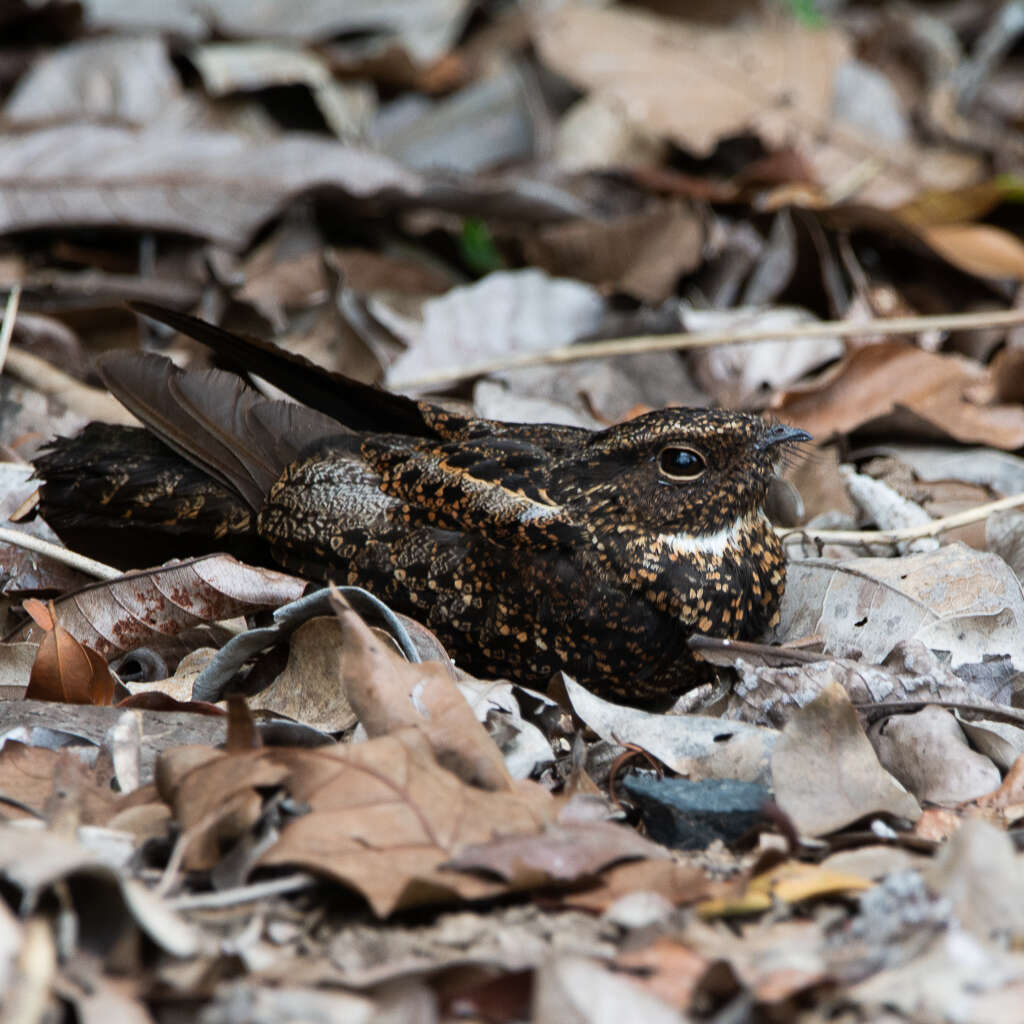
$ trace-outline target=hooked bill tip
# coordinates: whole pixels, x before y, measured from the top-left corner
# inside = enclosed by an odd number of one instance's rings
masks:
[[[786,424],[776,423],[769,426],[762,438],[758,443],[758,447],[762,449],[785,443],[793,443],[811,441],[813,436],[806,431]]]

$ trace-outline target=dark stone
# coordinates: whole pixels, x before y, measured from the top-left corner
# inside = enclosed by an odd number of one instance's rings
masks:
[[[770,791],[761,784],[724,779],[695,782],[683,779],[660,779],[653,775],[633,772],[623,780],[623,789],[639,805],[649,837],[671,848],[692,850],[706,848],[713,840],[720,839],[727,843],[734,843],[765,819],[764,806],[770,798]]]

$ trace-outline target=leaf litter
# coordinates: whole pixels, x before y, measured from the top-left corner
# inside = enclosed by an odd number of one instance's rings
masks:
[[[0,442],[6,462],[0,664],[0,1011],[167,1020],[186,1002],[206,1019],[648,1021],[816,1019],[841,1004],[851,1019],[1016,1020],[1021,990],[1021,826],[1024,515],[1012,507],[935,535],[934,520],[1024,494],[1020,327],[985,316],[1022,306],[1020,31],[1005,8],[787,4],[684,11],[679,5],[527,5],[420,0],[406,4],[307,4],[300,12],[213,2],[205,10],[133,4],[17,5],[4,16],[0,290],[23,289],[0,384]],[[184,364],[203,358],[179,338],[141,338],[123,300],[160,301],[265,337],[359,379],[401,386],[528,357],[535,365],[481,375],[442,399],[485,416],[602,426],[668,403],[760,409],[816,435],[782,504],[790,566],[781,626],[761,645],[697,641],[720,678],[663,715],[608,704],[564,677],[539,694],[505,681],[468,679],[428,630],[348,591],[334,610],[296,577],[200,550],[169,563],[122,523],[109,549],[134,571],[95,585],[50,557],[17,547],[18,530],[53,539],[33,511],[29,460],[49,438],[94,418],[127,421],[90,372],[91,357],[114,347],[157,347]],[[754,329],[763,341],[542,365],[552,351],[580,342]],[[975,324],[888,334],[877,318],[978,313]],[[717,838],[680,850],[668,813],[717,823]],[[790,328],[822,321],[842,329],[797,339]]]

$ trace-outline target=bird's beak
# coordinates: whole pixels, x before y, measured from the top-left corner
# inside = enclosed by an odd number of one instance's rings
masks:
[[[812,440],[812,435],[801,429],[784,424],[778,423],[771,425],[757,444],[758,448],[762,450],[782,444],[803,442]]]

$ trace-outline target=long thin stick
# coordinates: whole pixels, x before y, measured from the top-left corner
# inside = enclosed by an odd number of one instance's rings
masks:
[[[11,289],[6,304],[2,322],[0,326],[0,372],[2,372],[6,360],[15,323],[21,295],[21,284],[17,282]]]
[[[1024,492],[971,508],[924,524],[891,530],[840,531],[807,529],[799,527],[779,530],[779,535],[783,537],[799,535],[810,540],[837,544],[888,543],[892,544],[935,536],[953,529],[987,519],[994,513],[1024,506]]]
[[[75,569],[104,580],[111,580],[124,575],[120,570],[24,532],[0,527],[0,542],[52,558]]]
[[[538,365],[559,364],[593,358],[672,350],[690,350],[724,345],[783,340],[796,340],[826,336],[846,338],[874,334],[908,334],[936,330],[959,330],[1024,324],[1024,308],[978,313],[876,319],[860,321],[823,321],[789,327],[733,329],[726,331],[648,335],[569,345],[537,353],[513,356],[461,367],[449,367],[413,378],[388,382],[388,386],[395,389],[410,390],[450,383],[495,372]]]

